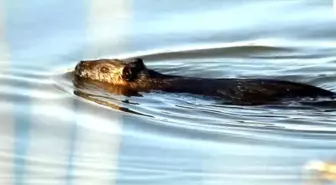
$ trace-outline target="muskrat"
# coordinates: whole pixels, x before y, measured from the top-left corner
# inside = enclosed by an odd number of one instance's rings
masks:
[[[158,91],[174,93],[187,93],[212,97],[220,99],[229,104],[240,105],[259,105],[272,103],[290,99],[291,100],[301,98],[317,98],[322,97],[335,98],[335,93],[321,88],[306,84],[281,80],[271,79],[255,79],[233,78],[219,78],[213,79],[209,78],[191,77],[163,74],[157,71],[147,68],[141,58],[137,58],[129,61],[116,59],[105,59],[81,61],[76,65],[74,73],[74,81],[79,80],[97,82],[105,84],[104,86],[117,87],[125,89],[134,92],[143,92]]]

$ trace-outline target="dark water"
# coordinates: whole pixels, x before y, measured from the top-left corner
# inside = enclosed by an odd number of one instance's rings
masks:
[[[111,1],[96,0],[92,1],[48,1],[34,0],[24,4],[20,0],[0,1],[0,90],[1,116],[0,133],[0,183],[8,185],[45,184],[65,185],[86,184],[105,185],[151,184],[155,185],[198,184],[214,185],[231,184],[247,185],[280,184],[316,184],[310,180],[316,176],[306,169],[307,164],[314,160],[329,161],[335,160],[336,150],[336,102],[321,102],[316,106],[291,105],[284,107],[250,107],[222,105],[210,99],[195,96],[159,93],[149,93],[139,97],[126,97],[92,89],[83,94],[75,93],[69,73],[79,60],[105,57],[116,58],[143,57],[147,65],[164,73],[213,78],[224,77],[267,77],[308,83],[336,92],[336,52],[335,48],[336,26],[332,2],[320,0],[247,1],[179,1],[175,0]]]

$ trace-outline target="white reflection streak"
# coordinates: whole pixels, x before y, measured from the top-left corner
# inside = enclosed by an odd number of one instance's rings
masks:
[[[14,103],[7,99],[1,102],[0,109],[0,116],[1,120],[0,125],[0,154],[1,152],[0,161],[0,174],[4,177],[8,177],[12,174],[13,170],[13,166],[14,162],[13,159],[14,149],[13,151],[14,142],[13,113],[10,111],[13,110],[13,104]],[[4,0],[0,0],[0,73],[4,70],[8,70],[10,65],[9,61],[10,55],[7,45],[5,31],[5,21]],[[0,178],[0,184],[13,184],[12,178]]]
[[[89,42],[89,47],[87,53],[87,57],[92,58],[99,58],[106,55],[117,54],[122,51],[124,47],[127,43],[127,35],[125,34],[127,31],[127,26],[129,19],[130,15],[129,6],[129,0],[115,0],[111,1],[101,0],[90,0],[90,12],[88,18],[88,33],[87,38]]]
[[[75,151],[73,174],[74,177],[73,182],[74,185],[93,185],[91,184],[107,185],[116,184],[117,162],[119,151],[120,139],[120,135],[122,124],[122,116],[118,113],[111,113],[114,111],[106,110],[101,112],[101,108],[96,107],[86,103],[80,103],[78,106],[77,115],[78,133],[76,143],[74,147]],[[101,57],[108,53],[121,51],[126,41],[125,29],[128,15],[127,5],[127,0],[116,0],[112,1],[100,0],[91,0],[89,9],[87,37],[89,44],[86,57],[91,58]],[[103,132],[102,130],[108,131],[109,129],[113,132]]]
[[[333,3],[334,13],[336,17],[336,0],[333,0]]]

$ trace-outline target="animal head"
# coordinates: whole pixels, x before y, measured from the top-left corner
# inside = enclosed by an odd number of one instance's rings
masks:
[[[146,72],[147,71],[142,59],[136,58],[131,61],[127,62],[122,60],[114,59],[106,59],[92,60],[82,61],[77,64],[74,72],[75,78],[92,80],[107,83],[113,85],[123,86],[127,86],[141,77],[145,76]]]

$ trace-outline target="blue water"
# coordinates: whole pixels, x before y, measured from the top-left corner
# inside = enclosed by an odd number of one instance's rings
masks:
[[[336,152],[336,106],[299,107],[295,105],[284,107],[251,107],[222,105],[210,99],[195,96],[159,93],[146,93],[141,97],[127,97],[105,93],[91,89],[90,93],[101,96],[82,97],[75,94],[69,73],[79,60],[102,58],[117,58],[142,57],[147,66],[163,73],[212,78],[225,77],[267,77],[308,83],[336,92],[335,34],[336,26],[332,2],[326,1],[174,1],[156,1],[152,0],[138,1],[119,0],[109,1],[45,1],[35,0],[25,4],[15,0],[0,1],[0,90],[1,116],[0,133],[0,184],[13,185],[40,184],[74,185],[92,184],[107,185],[151,184],[155,185],[200,184],[260,185],[267,184],[309,184],[317,174],[312,174],[304,168],[313,160],[334,161]]]

